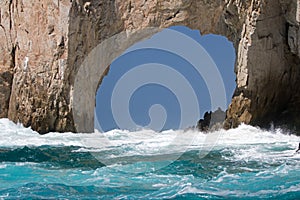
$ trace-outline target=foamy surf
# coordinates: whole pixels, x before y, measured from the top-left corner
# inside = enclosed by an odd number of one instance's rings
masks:
[[[114,199],[161,199],[165,198],[206,199],[252,199],[263,198],[286,199],[300,199],[300,154],[295,152],[300,140],[297,136],[288,134],[279,129],[269,131],[246,125],[227,131],[221,130],[206,134],[195,131],[178,131],[170,130],[159,133],[149,130],[142,130],[131,132],[124,130],[114,130],[104,133],[97,132],[89,134],[77,133],[51,133],[44,135],[40,135],[29,128],[25,128],[20,124],[15,124],[7,119],[0,119],[0,199],[33,198],[46,198],[50,199],[59,196],[66,199],[77,199],[84,198],[95,199],[99,198]]]
[[[221,130],[209,133],[209,134],[200,132],[193,130],[185,131],[179,130],[177,131],[171,130],[160,132],[155,132],[151,130],[143,130],[132,132],[124,130],[112,130],[105,133],[101,133],[96,130],[92,133],[87,134],[85,133],[49,133],[45,135],[41,135],[29,128],[24,128],[22,124],[15,124],[7,119],[0,119],[0,133],[2,140],[0,140],[0,146],[6,147],[13,146],[35,146],[50,145],[81,146],[83,147],[87,144],[84,144],[83,140],[96,140],[100,138],[105,138],[109,141],[111,141],[111,145],[133,144],[137,144],[141,143],[145,144],[149,144],[149,148],[153,148],[153,145],[158,146],[170,145],[171,141],[179,137],[181,140],[179,146],[188,144],[193,147],[197,147],[197,145],[203,145],[206,138],[210,135],[214,135],[217,140],[213,142],[216,147],[221,146],[232,145],[274,143],[281,143],[294,144],[299,142],[299,137],[288,133],[284,133],[282,130],[278,129],[271,131],[264,130],[244,124],[235,129],[227,130]]]

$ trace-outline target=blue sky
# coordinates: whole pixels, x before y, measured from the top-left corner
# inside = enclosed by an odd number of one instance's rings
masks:
[[[108,131],[114,129],[134,129],[129,124],[127,128],[125,123],[120,127],[114,118],[111,106],[113,90],[117,83],[122,77],[125,74],[136,67],[151,63],[158,63],[162,65],[167,66],[175,70],[181,75],[187,79],[197,97],[198,105],[200,112],[198,118],[200,119],[206,111],[211,110],[211,101],[208,89],[203,78],[191,64],[189,61],[171,52],[159,49],[144,48],[126,52],[114,61],[111,65],[109,73],[104,79],[100,87],[97,92],[96,99],[96,113],[98,121],[102,131]],[[162,130],[173,129],[178,129],[181,120],[180,115],[182,111],[180,107],[180,101],[172,90],[166,86],[154,83],[142,85],[130,96],[129,104],[127,108],[135,124],[139,127],[146,127],[151,121],[149,114],[149,109],[154,105],[159,105],[164,108],[166,115],[164,124]],[[192,30],[186,27],[179,26],[169,28],[178,31],[188,36],[201,45],[207,52],[215,63],[223,79],[226,93],[226,100],[227,106],[230,102],[235,86],[235,76],[234,71],[235,55],[235,51],[232,43],[228,41],[225,37],[214,35],[209,35],[201,36],[199,31]],[[143,46],[146,43],[163,41],[166,36],[163,32],[158,33],[148,40],[135,45]],[[174,36],[174,43],[178,42],[182,42],[181,45],[189,51],[189,47],[184,47],[184,41],[176,41]],[[122,104],[122,97],[114,101],[118,106],[118,100]],[[189,125],[195,125],[197,121],[188,121]],[[190,52],[191,55],[197,56],[197,52]],[[167,36],[169,40],[172,39],[172,34]],[[154,75],[160,72],[154,71]],[[158,114],[156,118],[161,117]],[[138,79],[143,77],[135,77]],[[165,77],[171,79],[173,77]],[[179,89],[182,85],[178,85]]]

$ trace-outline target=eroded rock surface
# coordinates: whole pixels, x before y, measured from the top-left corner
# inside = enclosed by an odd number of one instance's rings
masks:
[[[130,33],[149,27],[165,28],[175,25],[183,25],[200,30],[204,34],[212,33],[226,36],[234,45],[236,49],[237,59],[235,70],[237,77],[237,88],[230,106],[227,112],[226,128],[235,127],[242,122],[258,125],[265,125],[271,122],[288,124],[296,127],[300,125],[298,118],[300,111],[298,107],[300,99],[299,83],[300,79],[300,31],[299,27],[300,17],[300,0],[205,0],[201,1],[189,0],[90,0],[42,0],[38,1],[24,0],[1,0],[0,8],[0,117],[8,117],[16,122],[20,122],[42,133],[53,131],[78,131],[89,132],[93,131],[93,114],[89,106],[76,116],[72,112],[78,105],[74,105],[74,84],[84,60],[96,45],[117,34],[125,32],[124,38],[129,41],[116,46],[116,55],[131,45]],[[95,96],[96,90],[107,70],[110,63],[106,63],[102,68],[101,75],[90,83],[95,91],[83,92],[81,96],[88,105],[95,105]],[[82,119],[80,123],[74,123],[74,117],[78,117]]]
[[[241,122],[265,126],[272,122],[279,124],[288,124],[292,127],[299,127],[299,123],[296,122],[299,115],[295,102],[299,102],[298,96],[299,92],[299,52],[298,48],[296,44],[299,38],[299,33],[294,32],[299,29],[299,25],[297,9],[299,6],[300,1],[293,0],[289,1],[261,1],[252,1],[250,8],[249,7],[241,35],[238,51],[236,68],[235,69],[237,76],[237,88],[231,104],[227,113],[227,118],[226,122],[228,127],[235,127]],[[287,116],[290,116],[287,121]]]
[[[0,92],[1,108],[1,117],[7,117],[16,122],[21,122],[26,126],[30,126],[41,133],[52,131],[75,131],[70,111],[69,92],[69,84],[66,79],[68,74],[67,64],[68,52],[68,35],[70,0],[61,1],[47,0],[42,1],[18,0],[12,0],[10,1],[1,1],[0,24],[0,51],[1,49],[0,57],[1,71],[6,71],[1,73],[1,78],[7,80],[2,83],[6,86],[1,88]],[[7,75],[12,72],[13,79],[10,82]],[[2,95],[5,100],[9,99],[9,104],[2,103]]]

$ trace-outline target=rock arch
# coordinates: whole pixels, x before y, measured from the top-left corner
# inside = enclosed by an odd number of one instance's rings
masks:
[[[1,21],[0,42],[2,46],[8,48],[1,48],[1,80],[5,80],[7,72],[12,75],[11,82],[0,81],[0,88],[9,87],[10,93],[0,91],[1,117],[8,117],[14,121],[20,121],[26,126],[30,126],[41,133],[52,131],[92,132],[94,127],[91,123],[90,118],[94,114],[87,110],[86,115],[81,114],[77,116],[87,120],[78,125],[74,123],[73,107],[74,99],[74,82],[86,55],[90,53],[96,45],[109,38],[124,31],[126,38],[131,33],[151,27],[164,28],[176,25],[183,25],[193,29],[199,29],[204,34],[212,33],[225,36],[234,44],[237,54],[237,59],[235,70],[237,77],[237,87],[231,104],[227,112],[226,128],[236,127],[241,122],[260,125],[266,125],[272,121],[285,124],[300,125],[297,117],[300,111],[296,108],[300,98],[298,86],[300,79],[299,65],[300,47],[299,30],[300,0],[213,0],[198,1],[190,0],[170,0],[166,1],[158,0],[114,0],[110,1],[102,0],[98,1],[74,0],[45,0],[31,4],[23,2],[4,0],[1,4]],[[128,37],[128,43],[121,46],[116,46],[116,54],[132,43]],[[109,64],[103,66],[102,78],[107,71]],[[96,86],[101,83],[101,78],[95,80]],[[92,100],[87,100],[91,105],[94,100],[94,95]],[[27,60],[25,69],[23,60]],[[46,12],[48,15],[39,15]]]

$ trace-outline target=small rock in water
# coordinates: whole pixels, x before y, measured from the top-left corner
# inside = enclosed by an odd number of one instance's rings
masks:
[[[197,126],[198,130],[206,132],[209,131],[217,130],[223,128],[223,124],[226,116],[226,112],[222,111],[219,107],[218,110],[217,110],[213,112],[207,112],[204,114],[204,118],[199,120]]]

